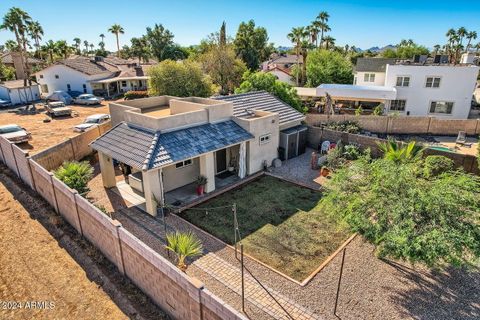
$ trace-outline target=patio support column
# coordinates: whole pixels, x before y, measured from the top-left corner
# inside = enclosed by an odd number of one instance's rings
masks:
[[[153,216],[157,216],[157,206],[163,204],[163,187],[161,179],[161,169],[159,170],[142,171],[142,179],[143,183],[144,195],[146,203],[146,208],[147,212]]]
[[[98,152],[98,153],[100,168],[104,187],[108,188],[115,187],[116,185],[115,172],[114,168],[113,161],[109,156],[99,151]]]
[[[207,183],[205,186],[205,192],[211,192],[215,190],[215,170],[214,155],[213,151],[208,153],[204,154],[199,157],[200,171],[200,175],[204,175],[207,179]]]

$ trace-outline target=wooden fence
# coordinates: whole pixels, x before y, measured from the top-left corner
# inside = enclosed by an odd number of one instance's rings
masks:
[[[0,136],[0,161],[14,172],[29,186],[38,193],[84,237],[94,245],[117,267],[119,271],[130,279],[159,306],[172,317],[176,319],[216,320],[225,319],[247,319],[244,315],[235,310],[206,289],[200,281],[187,275],[181,271],[169,261],[149,247],[125,229],[119,221],[111,219],[75,191],[71,189],[55,177],[49,170],[58,167],[63,161],[82,158],[88,154],[88,143],[101,133],[92,130],[78,137],[72,138],[33,157],[4,138]],[[73,150],[62,154],[67,158],[61,159],[61,153],[66,150]],[[43,167],[40,163],[45,163],[49,169]]]

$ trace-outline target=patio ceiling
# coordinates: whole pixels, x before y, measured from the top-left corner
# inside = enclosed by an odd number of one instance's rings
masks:
[[[395,100],[397,92],[394,87],[378,86],[362,86],[358,85],[336,84],[322,84],[316,88],[316,96],[324,96],[328,93],[332,98],[339,100],[371,101],[376,101]]]

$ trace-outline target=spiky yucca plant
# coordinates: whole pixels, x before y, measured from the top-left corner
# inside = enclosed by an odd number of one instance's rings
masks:
[[[62,181],[69,187],[76,190],[81,194],[85,194],[89,191],[88,184],[93,175],[93,168],[88,162],[66,161],[54,172],[55,177]]]
[[[185,272],[187,267],[185,262],[186,258],[191,257],[197,256],[201,255],[203,251],[203,247],[201,242],[196,235],[190,232],[183,233],[178,231],[174,233],[170,233],[166,235],[167,241],[166,249],[172,251],[176,255],[177,259],[177,264],[180,269]]]
[[[414,141],[409,142],[407,145],[403,145],[400,143],[392,139],[391,139],[386,142],[377,144],[379,148],[383,153],[383,158],[389,160],[397,162],[412,161],[420,158],[424,149],[424,148],[420,146]]]

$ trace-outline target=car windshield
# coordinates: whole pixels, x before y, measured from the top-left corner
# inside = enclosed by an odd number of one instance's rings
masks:
[[[23,130],[20,126],[16,125],[10,125],[12,126],[8,126],[0,127],[0,134],[6,133],[10,133],[19,131]]]
[[[78,96],[81,98],[88,99],[93,98],[96,96],[89,94],[88,95],[84,95]]]
[[[85,123],[98,123],[99,119],[93,118],[88,119],[88,117],[85,121]]]
[[[51,102],[50,107],[56,109],[54,108],[59,108],[64,107],[64,104],[62,103],[52,103]]]

